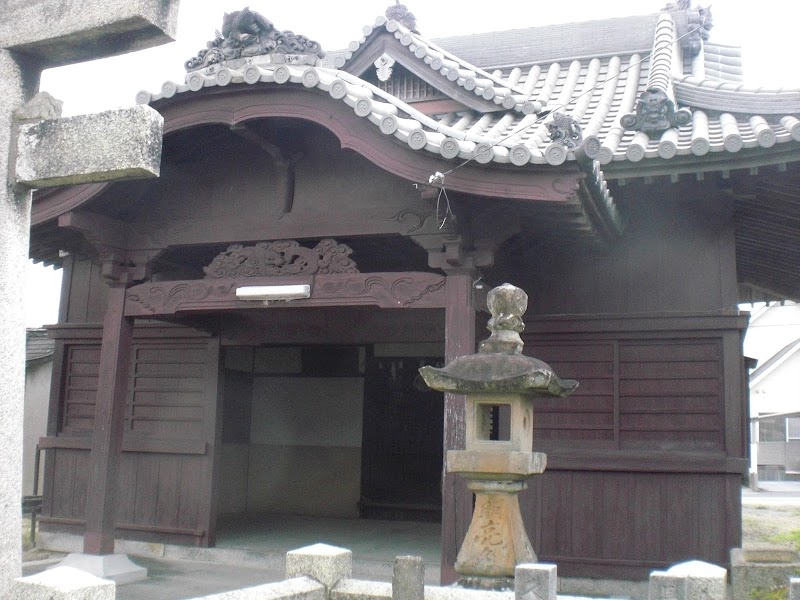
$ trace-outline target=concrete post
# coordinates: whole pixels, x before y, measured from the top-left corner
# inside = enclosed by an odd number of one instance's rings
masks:
[[[395,558],[392,581],[392,600],[424,600],[424,578],[425,566],[422,558],[414,556],[399,556]]]
[[[25,336],[22,290],[29,243],[31,192],[16,187],[16,159],[14,111],[24,105],[37,91],[40,73],[43,68],[99,58],[164,43],[173,39],[177,22],[178,0],[41,0],[37,2],[3,3],[3,17],[0,21],[0,305],[3,309],[0,318],[0,386],[0,483],[0,597],[9,598],[12,581],[21,574],[21,518],[22,444],[24,389]],[[41,19],[51,9],[58,10],[58,19]]]
[[[655,571],[651,573],[648,595],[648,600],[726,600],[727,594],[727,570],[721,567],[700,561],[690,561],[676,565],[665,571]]]
[[[43,68],[109,56],[164,43],[173,39],[178,15],[178,0],[62,0],[58,2],[42,1],[5,3],[3,17],[0,21],[0,175],[0,304],[3,308],[0,318],[0,423],[0,524],[4,535],[0,536],[0,597],[8,598],[13,579],[20,575],[22,568],[21,550],[22,528],[20,504],[22,493],[22,413],[25,394],[25,321],[22,296],[29,241],[31,192],[16,188],[16,151],[13,112],[31,99],[39,84],[39,75]],[[42,16],[51,8],[58,11],[58,18],[42,22]]]
[[[553,564],[537,563],[519,564],[515,570],[515,600],[557,600],[557,566]]]
[[[352,574],[352,551],[324,544],[316,544],[288,552],[286,556],[286,579],[306,576],[314,579],[326,587],[326,594],[330,593],[331,588],[341,579],[350,578]]]
[[[0,275],[0,366],[0,473],[0,575],[0,597],[9,598],[8,590],[12,580],[21,574],[21,549],[22,443],[24,391],[25,333],[23,295],[26,262],[28,257],[31,192],[14,190],[12,179],[14,159],[11,146],[13,111],[29,99],[35,86],[25,79],[25,67],[12,52],[0,48],[0,153]]]

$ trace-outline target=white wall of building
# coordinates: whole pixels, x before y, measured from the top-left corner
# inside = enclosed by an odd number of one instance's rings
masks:
[[[744,341],[744,355],[758,360],[758,367],[762,367],[774,356],[790,344],[800,339],[800,305],[788,304],[784,306],[776,305],[766,307],[757,305],[752,309],[750,322]],[[751,380],[750,415],[755,416],[761,413],[772,412],[786,412],[800,409],[800,356],[793,355],[757,380]]]
[[[46,435],[47,418],[52,369],[52,359],[39,362],[33,361],[26,366],[25,401],[24,408],[23,441],[23,495],[33,495],[33,475],[35,456],[35,448],[39,438]],[[43,491],[39,486],[39,494]],[[40,484],[42,475],[40,472]]]

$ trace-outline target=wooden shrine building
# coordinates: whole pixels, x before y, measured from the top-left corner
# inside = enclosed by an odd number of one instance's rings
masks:
[[[737,49],[708,42],[709,13],[679,3],[659,14],[436,40],[425,38],[403,6],[393,7],[345,51],[322,55],[318,45],[245,10],[229,17],[219,38],[187,63],[187,79],[138,96],[165,116],[161,179],[64,187],[34,197],[31,255],[65,268],[59,323],[48,329],[56,344],[46,450],[42,531],[83,533],[87,552],[107,553],[112,537],[214,546],[218,518],[265,512],[364,518],[443,519],[443,579],[448,579],[473,506],[464,485],[442,471],[442,450],[464,444],[463,398],[426,391],[416,369],[474,351],[487,317],[479,312],[487,288],[509,280],[530,294],[524,349],[581,384],[573,398],[536,402],[535,447],[548,453],[548,469],[521,497],[536,554],[570,577],[644,578],[649,570],[691,558],[727,565],[729,549],[741,544],[740,484],[747,467],[747,389],[741,342],[747,320],[736,303],[764,295],[800,300],[800,92],[746,88]],[[309,297],[266,304],[236,297],[242,287],[308,284]]]

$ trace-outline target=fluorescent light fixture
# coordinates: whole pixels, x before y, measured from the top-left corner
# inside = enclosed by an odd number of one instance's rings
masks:
[[[286,301],[309,298],[311,289],[309,284],[296,284],[294,285],[243,286],[236,289],[236,295],[237,299],[247,301],[260,301],[266,303],[273,301]]]

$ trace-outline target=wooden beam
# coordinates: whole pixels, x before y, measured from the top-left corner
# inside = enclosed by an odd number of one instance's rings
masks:
[[[473,299],[473,283],[477,277],[470,271],[447,275],[445,287],[446,310],[445,319],[445,362],[449,363],[456,357],[475,353],[475,307]],[[454,566],[457,554],[471,521],[472,513],[472,496],[464,480],[445,470],[443,479],[441,584],[450,584],[458,579]],[[448,450],[463,450],[465,446],[465,396],[446,393],[443,443],[445,458]]]
[[[129,240],[129,228],[125,223],[99,214],[85,212],[71,211],[58,216],[58,227],[68,229],[81,233],[91,245],[98,249],[107,248],[126,249],[130,247]]]
[[[133,324],[133,319],[125,316],[126,285],[118,280],[110,285],[107,310],[104,320],[93,434],[88,476],[86,506],[86,528],[84,536],[84,554],[114,554],[114,527],[117,483],[124,425],[124,414],[127,395]]]
[[[245,91],[239,90],[216,89],[211,93],[177,103],[173,101],[160,101],[155,105],[165,118],[165,137],[173,132],[211,123],[233,125],[255,119],[282,117],[308,120],[322,125],[339,138],[343,149],[351,149],[385,170],[413,183],[426,183],[434,172],[448,172],[446,183],[449,190],[485,197],[559,203],[571,202],[579,188],[579,183],[585,176],[576,164],[568,163],[555,168],[539,165],[515,169],[503,169],[474,163],[453,171],[454,162],[426,151],[414,151],[404,144],[398,144],[394,137],[381,134],[378,128],[367,119],[353,118],[353,110],[343,102],[333,101],[329,95],[317,90],[298,89],[267,86]]]
[[[148,317],[181,313],[232,310],[265,309],[264,303],[243,301],[236,298],[236,288],[244,286],[258,286],[292,284],[310,284],[311,296],[307,299],[292,300],[292,308],[302,308],[328,306],[377,306],[383,308],[442,308],[445,303],[445,277],[434,273],[414,272],[398,272],[394,273],[356,273],[279,277],[245,277],[145,283],[129,289],[125,315]],[[274,302],[272,307],[283,305]]]

